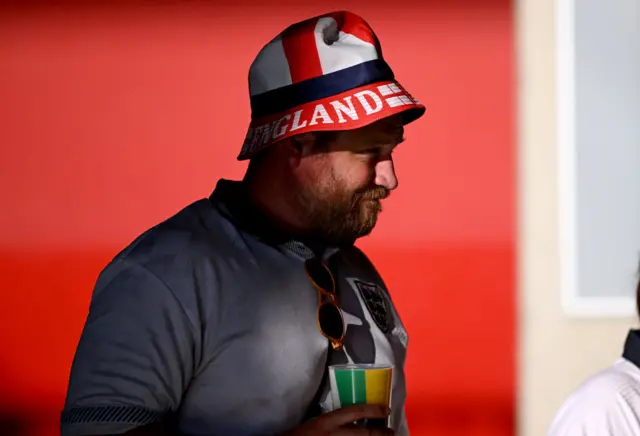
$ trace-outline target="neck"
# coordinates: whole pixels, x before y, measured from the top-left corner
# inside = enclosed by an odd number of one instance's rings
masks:
[[[320,257],[327,247],[327,241],[323,236],[305,226],[299,219],[295,210],[296,206],[291,197],[282,194],[291,189],[291,185],[280,179],[272,177],[251,175],[245,177],[243,181],[250,203],[260,211],[274,228],[281,234],[303,243]]]
[[[295,211],[295,207],[285,194],[287,188],[281,179],[264,174],[247,174],[243,181],[250,203],[261,211],[274,227],[286,234],[292,235],[301,234],[304,230],[304,226],[297,218]]]

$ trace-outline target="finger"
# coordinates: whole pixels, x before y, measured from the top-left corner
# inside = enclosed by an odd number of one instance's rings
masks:
[[[331,433],[331,436],[391,436],[396,433],[391,429],[384,429],[362,428],[341,428]]]
[[[337,428],[365,418],[376,419],[386,418],[389,414],[389,408],[381,405],[361,405],[357,406],[352,406],[339,409],[321,416],[319,419],[323,428],[328,429]]]

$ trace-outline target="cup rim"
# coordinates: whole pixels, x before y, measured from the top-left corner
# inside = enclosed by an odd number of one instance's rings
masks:
[[[383,364],[381,363],[377,364],[375,363],[371,364],[367,364],[349,363],[347,364],[339,364],[329,365],[329,369],[346,370],[365,369],[393,369],[395,365],[389,364]]]

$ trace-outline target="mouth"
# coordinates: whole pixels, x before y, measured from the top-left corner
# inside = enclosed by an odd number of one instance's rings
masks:
[[[378,213],[382,211],[381,200],[385,199],[389,196],[390,192],[386,189],[382,187],[375,187],[359,193],[353,197],[352,210],[368,211],[368,213]]]
[[[364,193],[362,196],[363,200],[368,200],[379,201],[387,198],[390,194],[390,192],[386,189],[381,187],[377,187]]]

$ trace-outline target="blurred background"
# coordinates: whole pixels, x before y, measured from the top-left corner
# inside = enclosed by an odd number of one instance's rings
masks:
[[[347,9],[363,16],[374,28],[396,76],[428,108],[424,119],[407,128],[407,140],[395,157],[400,182],[373,234],[358,243],[376,264],[389,287],[411,337],[407,366],[409,426],[413,435],[511,436],[544,434],[554,411],[581,379],[617,357],[627,328],[635,323],[631,314],[611,319],[572,319],[561,308],[556,123],[556,3],[550,0],[431,0],[419,2],[343,1],[302,2],[237,0],[229,3],[216,1],[148,2],[3,2],[0,10],[0,223],[0,272],[3,303],[0,307],[0,435],[57,436],[57,419],[63,403],[70,367],[97,274],[114,255],[141,232],[211,192],[219,178],[240,178],[246,165],[236,160],[250,117],[247,83],[248,67],[260,48],[289,24],[330,10]]]

